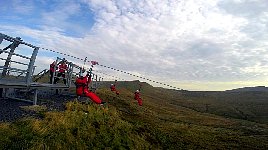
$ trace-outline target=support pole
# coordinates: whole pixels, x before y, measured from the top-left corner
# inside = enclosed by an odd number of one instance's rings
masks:
[[[36,47],[33,52],[29,63],[28,70],[26,76],[26,83],[28,87],[30,85],[32,81],[32,77],[34,69],[34,65],[35,61],[39,48],[40,47]]]
[[[35,88],[34,93],[33,105],[37,105],[37,100],[38,90],[36,89]]]
[[[97,86],[98,82],[98,79],[96,74],[95,83],[95,88],[97,89],[98,84]]]
[[[7,93],[8,89],[6,88],[0,88],[0,98],[6,98],[7,97]]]
[[[3,98],[3,90],[5,89],[1,88],[0,89],[0,98]]]
[[[91,88],[95,88],[94,85],[93,81],[94,83],[94,75],[96,75],[92,73],[92,79],[91,77],[92,82],[89,84],[91,84]]]
[[[68,82],[69,80],[68,84],[70,88],[72,83],[71,80],[72,82],[73,70],[74,66],[72,62],[71,61],[68,68],[69,72],[69,79]]]

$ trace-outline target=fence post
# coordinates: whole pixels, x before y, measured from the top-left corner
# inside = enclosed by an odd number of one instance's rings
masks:
[[[99,81],[98,84],[99,82],[98,86],[100,86],[102,84],[101,81],[101,77],[99,77]]]
[[[35,88],[34,93],[33,105],[37,105],[37,100],[38,90],[36,89]]]
[[[18,36],[15,41],[10,45],[10,53],[8,55],[7,59],[6,59],[2,74],[2,77],[5,77],[7,73],[8,69],[11,59],[12,56],[14,52],[16,47],[19,47],[17,46],[21,43],[20,42],[16,40],[20,40],[20,39]]]
[[[0,88],[0,98],[3,98],[3,94],[4,90],[3,88]]]
[[[96,90],[98,87],[98,79],[96,74],[95,84]]]
[[[73,68],[73,64],[71,61],[69,64],[68,71],[69,69],[69,73],[68,78],[69,76],[68,83],[68,87],[71,87],[72,81]]]
[[[33,73],[35,60],[39,49],[39,47],[36,47],[33,52],[29,63],[27,72],[26,77],[26,83],[28,87],[32,81],[32,77]]]
[[[91,81],[93,81],[89,84],[91,84],[91,88],[94,88],[94,74],[92,72],[92,76]]]

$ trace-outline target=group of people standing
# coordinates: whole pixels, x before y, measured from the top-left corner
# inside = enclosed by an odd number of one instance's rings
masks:
[[[67,81],[65,77],[66,77],[66,74],[65,74],[68,68],[67,63],[68,62],[64,59],[58,64],[60,65],[56,64],[56,61],[54,61],[54,62],[50,64],[50,84],[53,84],[51,83],[56,84],[60,79],[61,76],[63,79],[64,84],[66,85],[66,81]],[[57,75],[56,73],[55,75],[57,69],[58,71]],[[54,83],[53,80],[53,76],[54,78]]]

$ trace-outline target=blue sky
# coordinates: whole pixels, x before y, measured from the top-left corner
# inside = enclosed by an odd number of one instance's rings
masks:
[[[82,58],[86,56],[91,60],[96,60],[103,64],[138,75],[169,84],[183,89],[194,90],[223,90],[247,86],[267,85],[268,73],[268,0],[170,0],[166,1],[158,0],[143,1],[133,0],[48,0],[26,0],[0,0],[0,32],[14,37],[19,36],[25,41],[41,47],[52,49]],[[40,69],[46,67],[57,55],[40,50],[37,63]],[[135,80],[135,78],[103,68],[97,66],[98,70],[129,80]]]
[[[13,25],[29,27],[29,28],[34,29],[42,30],[42,29],[47,27],[51,27],[59,31],[64,35],[68,36],[79,37],[86,36],[84,35],[88,32],[84,32],[90,30],[94,23],[94,14],[90,10],[89,6],[84,3],[80,3],[73,1],[62,1],[46,0],[42,1],[38,0],[30,0],[26,1],[20,0],[12,0],[14,1],[6,0],[1,0],[0,3],[1,15],[0,13],[1,21],[0,19],[1,24],[6,25],[14,24]]]

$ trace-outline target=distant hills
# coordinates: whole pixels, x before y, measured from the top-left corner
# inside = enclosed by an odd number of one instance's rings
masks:
[[[225,90],[228,92],[245,92],[248,91],[246,92],[251,91],[257,91],[268,92],[268,87],[262,86],[258,86],[254,87],[246,87],[229,90]]]

